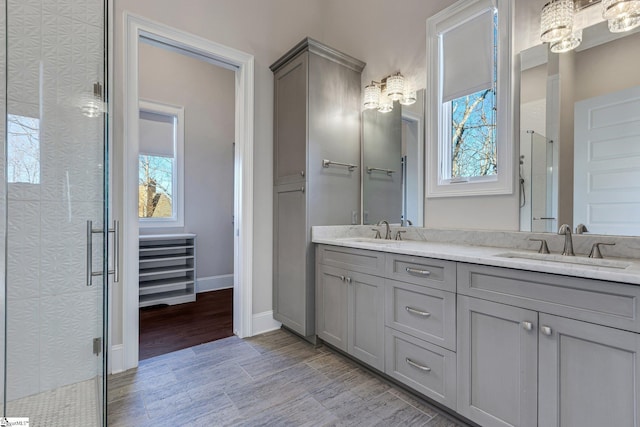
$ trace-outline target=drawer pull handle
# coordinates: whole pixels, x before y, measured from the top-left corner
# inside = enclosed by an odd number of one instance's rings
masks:
[[[431,368],[426,366],[421,365],[413,361],[409,358],[405,358],[406,362],[407,363],[412,366],[425,372],[430,372],[431,370]]]
[[[533,324],[531,322],[527,321],[523,321],[522,324],[523,328],[528,331],[531,331],[533,328]]]
[[[409,267],[406,267],[406,272],[413,275],[425,276],[429,276],[430,275],[430,271],[426,270],[422,270]]]
[[[545,335],[549,336],[552,335],[552,329],[548,326],[542,326],[541,328],[540,326],[540,331]]]
[[[407,312],[417,315],[425,317],[429,317],[431,314],[431,313],[423,311],[413,308],[409,306],[406,306],[405,308]]]

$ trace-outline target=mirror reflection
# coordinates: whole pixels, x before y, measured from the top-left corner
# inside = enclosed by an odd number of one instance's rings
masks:
[[[539,45],[523,50],[520,54],[521,69],[520,106],[520,168],[519,173],[521,231],[555,232],[560,224],[567,223],[575,227],[583,223],[590,234],[640,235],[640,114],[640,74],[637,70],[639,64],[640,34],[637,30],[626,33],[610,33],[605,20],[584,29],[582,44],[574,51],[557,54],[549,52],[547,45]],[[516,29],[521,24],[535,27],[534,21],[527,23],[516,23]],[[529,16],[530,20],[539,20],[539,16]]]
[[[422,227],[423,215],[423,197],[424,167],[423,162],[424,136],[424,89],[417,92],[417,103],[405,107],[395,102],[392,111],[385,113],[374,110],[363,110],[362,115],[363,154],[362,171],[363,195],[363,224],[375,224],[382,220],[397,224],[411,224]]]

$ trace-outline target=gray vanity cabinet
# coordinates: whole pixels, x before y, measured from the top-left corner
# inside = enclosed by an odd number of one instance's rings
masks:
[[[350,272],[346,279],[349,286],[348,311],[348,353],[380,371],[384,371],[384,357],[385,353],[384,336],[384,299],[385,293],[384,286],[385,282],[383,278],[355,272]]]
[[[311,227],[315,225],[339,225],[359,223],[360,195],[360,126],[361,74],[364,63],[307,37],[271,66],[274,76],[274,220],[273,253],[273,304],[274,318],[290,329],[311,341],[315,341],[315,303],[314,298],[315,254],[311,240]]]
[[[313,324],[313,308],[308,305],[314,303],[313,298],[308,295],[309,289],[303,285],[306,281],[307,271],[306,267],[308,257],[306,239],[301,237],[310,234],[307,228],[306,211],[306,194],[305,183],[276,186],[274,194],[275,215],[274,220],[274,233],[279,236],[274,242],[274,272],[277,272],[278,286],[273,287],[273,297],[274,307],[277,307],[277,319],[285,324],[291,329],[305,336]]]
[[[537,402],[538,339],[537,334],[538,313],[534,311],[459,295],[458,300],[458,359],[457,412],[485,427],[526,426],[536,426]]]
[[[372,255],[367,251],[348,250],[342,251],[329,247],[318,247],[318,263],[316,278],[317,334],[319,338],[380,371],[384,371],[384,313],[385,281],[383,277],[362,273],[362,270],[376,272],[376,265],[384,269],[384,256]]]
[[[293,182],[304,181],[306,173],[307,100],[307,85],[309,57],[307,52],[303,52],[281,67],[274,75],[274,184],[278,185]]]
[[[316,328],[318,337],[337,348],[343,351],[347,352],[347,334],[348,322],[347,318],[348,306],[348,287],[346,284],[346,271],[328,266],[321,265],[317,268],[316,289],[317,323]]]
[[[639,409],[640,385],[637,375],[639,369],[640,335],[635,333],[541,313],[539,320],[540,327],[539,340],[539,388],[538,417],[540,426],[556,427],[565,426],[637,426],[640,419]]]

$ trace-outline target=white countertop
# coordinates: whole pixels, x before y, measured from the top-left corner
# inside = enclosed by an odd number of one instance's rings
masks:
[[[314,243],[371,250],[383,252],[432,258],[532,271],[626,283],[640,285],[640,260],[632,259],[611,258],[601,261],[597,261],[611,266],[601,266],[587,265],[536,259],[523,259],[518,256],[531,256],[535,258],[539,255],[534,251],[517,250],[506,248],[455,244],[436,242],[407,240],[403,241],[378,240],[354,237],[345,237],[313,236]],[[570,261],[587,263],[592,262],[584,256],[578,256],[574,259],[557,255],[550,255],[548,259],[561,260],[566,258]],[[614,268],[613,266],[627,266],[626,268]]]

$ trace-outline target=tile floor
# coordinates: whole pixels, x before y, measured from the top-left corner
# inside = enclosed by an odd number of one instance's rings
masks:
[[[280,330],[244,340],[232,337],[141,361],[138,369],[109,377],[108,413],[110,426],[254,426],[404,426],[459,427],[463,425],[448,418],[433,407],[399,388],[391,385],[347,358],[323,346],[316,348],[290,333]]]

